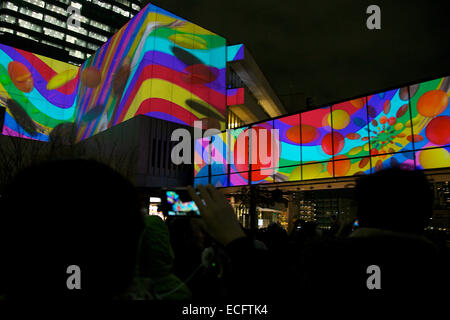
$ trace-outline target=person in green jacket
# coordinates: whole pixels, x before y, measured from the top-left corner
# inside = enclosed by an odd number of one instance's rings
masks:
[[[191,292],[186,285],[178,277],[173,274],[173,266],[174,254],[170,242],[169,230],[164,222],[157,216],[145,216],[145,229],[141,238],[138,268],[138,276],[143,280],[142,283],[146,286],[150,286],[149,290],[151,291],[156,299],[165,300],[188,300],[192,298]]]

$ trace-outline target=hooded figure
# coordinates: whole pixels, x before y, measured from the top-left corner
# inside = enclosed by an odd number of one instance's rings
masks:
[[[145,229],[141,239],[138,269],[138,273],[140,277],[149,280],[153,293],[157,299],[170,300],[186,300],[191,298],[191,293],[187,286],[177,277],[173,273],[173,266],[174,254],[170,243],[169,230],[163,221],[158,216],[145,216]]]

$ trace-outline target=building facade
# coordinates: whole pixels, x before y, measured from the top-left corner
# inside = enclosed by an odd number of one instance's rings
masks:
[[[133,1],[85,2],[54,1],[50,4],[39,0],[15,1],[2,1],[0,12],[0,118],[2,141],[24,141],[28,144],[40,146],[55,142],[74,146],[75,153],[95,158],[126,170],[126,175],[145,193],[154,188],[184,186],[189,183],[202,184],[211,183],[233,197],[244,186],[257,186],[271,190],[281,189],[289,195],[289,204],[297,193],[303,198],[296,209],[258,207],[262,227],[268,225],[268,216],[291,225],[294,218],[329,221],[328,217],[352,206],[346,202],[334,202],[325,197],[320,202],[302,193],[332,189],[344,189],[353,184],[360,175],[391,167],[426,170],[447,194],[450,162],[449,105],[450,79],[447,75],[321,106],[307,112],[286,115],[286,111],[245,45],[230,45],[225,38],[167,11],[150,4],[138,12],[139,4]],[[213,128],[223,131],[191,141],[193,165],[174,165],[171,160],[172,134],[176,129],[185,129],[191,133],[196,125],[203,130]],[[76,17],[80,25],[76,30],[67,24],[69,5],[81,12]],[[261,144],[269,147],[266,154],[270,161],[262,161],[258,155]],[[243,223],[250,208],[239,205]]]
[[[52,143],[75,144],[76,153],[97,158],[102,152],[96,147],[101,146],[101,150],[117,151],[116,157],[121,158],[128,146],[128,154],[138,153],[128,167],[136,171],[128,175],[138,187],[147,188],[178,186],[192,183],[193,167],[171,165],[170,152],[175,144],[170,138],[174,130],[182,128],[190,130],[198,122],[202,129],[215,128],[221,129],[265,119],[285,112],[283,107],[272,91],[267,89],[268,83],[244,45],[229,46],[225,38],[160,8],[149,4],[120,28],[88,58],[78,66],[70,57],[61,61],[53,58],[59,54],[53,45],[42,54],[34,50],[38,44],[48,40],[43,33],[36,32],[33,42],[33,51],[11,46],[22,39],[18,30],[13,31],[10,42],[0,44],[0,111],[3,136]],[[37,9],[55,9],[39,1],[21,1],[32,5],[41,19],[40,28],[47,28],[46,15]],[[18,5],[6,2],[7,10],[18,12],[24,11]],[[254,70],[234,70],[234,65],[246,65]],[[92,1],[91,5],[99,5],[99,1]],[[80,9],[87,7],[86,1]],[[66,38],[73,33],[67,31]],[[127,137],[125,144],[121,137]]]

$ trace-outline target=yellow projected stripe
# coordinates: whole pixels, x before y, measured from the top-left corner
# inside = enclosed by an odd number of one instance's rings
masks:
[[[75,70],[78,72],[79,67],[66,63],[62,62],[43,56],[35,54],[36,58],[37,57],[45,63],[53,70],[58,73],[69,70]]]
[[[158,98],[173,102],[173,103],[178,105],[191,112],[200,118],[205,116],[193,110],[184,102],[188,99],[196,99],[203,101],[203,100],[189,91],[168,81],[160,79],[149,79],[144,81],[138,91],[123,121],[125,121],[135,116],[136,112],[143,101],[149,98]],[[207,103],[203,102],[205,106],[222,117],[214,107]]]
[[[10,96],[4,87],[3,87],[1,83],[0,84],[0,95],[1,95],[8,99],[10,98]]]

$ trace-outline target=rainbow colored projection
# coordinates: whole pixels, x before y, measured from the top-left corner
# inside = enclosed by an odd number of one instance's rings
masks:
[[[450,107],[448,109],[450,88],[450,77],[446,77],[411,86],[409,89],[411,97],[411,106],[412,122],[407,124],[412,127],[412,130],[415,150],[445,146],[450,144]]]
[[[228,89],[227,92],[227,106],[231,106],[242,105],[245,103],[245,92],[244,88],[237,88],[235,89]]]
[[[225,82],[226,64],[226,39],[153,5],[149,4],[121,29],[82,66],[81,77],[80,98],[77,107],[76,122],[79,128],[77,139],[81,140],[141,114],[186,125],[193,126],[194,121],[205,118],[213,118],[219,121],[224,130],[226,99],[226,86]]]
[[[449,105],[450,87],[450,77],[445,77],[344,102],[302,113],[287,116],[241,128],[228,131],[228,144],[223,152],[231,154],[228,174],[217,175],[210,181],[219,186],[235,186],[308,180],[369,174],[383,169],[396,167],[406,170],[446,168],[450,167],[450,109]],[[251,157],[260,157],[260,146],[257,140],[274,147],[269,153],[272,158],[270,163],[262,163],[260,158],[253,162]],[[204,176],[202,181],[195,179],[196,184],[206,182]],[[262,134],[264,129],[268,132],[267,136]],[[226,133],[221,133],[221,140]],[[218,165],[212,162],[211,167]]]
[[[76,107],[76,97],[79,86],[79,68],[75,66],[0,44],[0,105],[6,107],[6,111],[2,134],[45,141],[53,134],[67,130],[67,124],[74,123]]]
[[[210,137],[204,137],[206,138],[199,139],[195,141],[194,150],[194,175],[197,177],[209,177],[209,165],[210,161],[209,157],[209,153]]]
[[[79,68],[71,65],[6,46],[0,46],[0,103],[9,110],[5,122],[4,134],[47,141],[51,133],[60,125],[55,134],[70,130],[76,130],[76,142],[85,139],[138,115],[145,115],[190,126],[197,120],[207,119],[225,129],[225,111],[227,103],[226,78],[227,47],[226,39],[153,5],[149,4],[122,28]],[[237,50],[234,55],[239,55],[242,50]]]
[[[227,166],[228,162],[227,159],[227,150],[226,146],[227,140],[227,136],[226,132],[221,134],[212,136],[211,139],[211,163],[210,167],[211,171],[211,175],[222,175],[227,174]]]
[[[237,45],[233,45],[228,47],[227,54],[227,62],[231,62],[245,59],[244,46],[243,44],[239,44]]]

